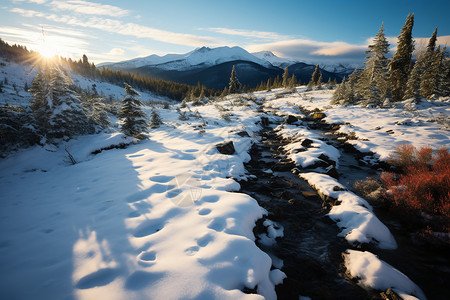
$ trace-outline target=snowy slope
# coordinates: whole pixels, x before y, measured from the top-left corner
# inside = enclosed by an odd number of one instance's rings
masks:
[[[297,63],[297,61],[291,59],[285,58],[281,58],[269,51],[259,51],[261,52],[257,52],[251,53],[255,56],[259,58],[267,61],[273,65],[282,68],[286,67],[293,64]]]
[[[159,109],[166,124],[151,131],[148,139],[123,149],[112,149],[93,156],[90,151],[123,141],[122,134],[102,134],[80,137],[58,147],[36,147],[22,151],[0,161],[0,293],[2,299],[261,299],[276,299],[274,287],[283,278],[281,270],[271,270],[271,258],[256,246],[252,229],[265,212],[251,196],[234,192],[239,190],[239,184],[231,178],[245,178],[246,174],[243,163],[250,159],[249,152],[253,138],[239,136],[235,133],[245,129],[250,135],[259,128],[255,107],[236,107],[223,103],[233,114],[230,122],[221,119],[219,111],[213,104],[197,108],[207,123],[203,132],[198,131],[204,120],[192,118],[186,121],[180,121],[174,105],[170,110]],[[225,140],[233,141],[237,152],[233,155],[222,155],[213,146]],[[72,166],[66,158],[65,147],[71,152],[78,163]],[[257,289],[258,294],[243,294],[243,288]]]
[[[165,70],[178,70],[180,71],[198,67],[205,67],[212,66],[231,61],[239,60],[250,61],[269,68],[273,66],[266,60],[261,59],[251,54],[245,50],[239,47],[228,47],[211,48],[205,47],[199,48],[185,54],[169,54],[161,57],[156,55],[150,55],[150,56],[112,64],[108,65],[102,64],[104,66],[111,67],[117,69],[127,69],[138,68],[144,66],[158,66],[158,68]]]
[[[37,72],[37,68],[33,68],[33,65],[20,64],[0,58],[0,62],[1,66],[0,71],[0,81],[3,82],[7,77],[7,84],[3,84],[2,93],[0,93],[0,104],[4,104],[25,106],[29,104],[33,97],[33,95],[27,91],[25,91],[25,86],[31,87],[33,79]],[[122,98],[125,94],[124,87],[95,79],[82,76],[78,74],[69,71],[69,76],[74,84],[82,88],[83,89],[92,91],[94,86],[98,93],[102,95],[106,98],[112,98],[118,100]],[[150,100],[170,100],[166,97],[160,96],[147,91],[139,91],[142,95],[141,100],[145,101]]]

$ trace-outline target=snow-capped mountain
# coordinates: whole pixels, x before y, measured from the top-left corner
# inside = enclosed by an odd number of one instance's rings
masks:
[[[265,60],[272,64],[272,65],[277,67],[284,68],[290,65],[297,63],[298,61],[286,58],[282,58],[277,56],[270,51],[259,51],[261,52],[257,52],[251,53],[255,56],[260,59]]]
[[[158,67],[159,69],[166,70],[174,70],[183,71],[192,69],[208,67],[227,62],[240,60],[253,62],[268,68],[272,67],[271,63],[268,60],[259,58],[251,54],[242,48],[236,46],[234,47],[220,47],[216,48],[202,47],[194,50],[185,54],[168,54],[164,56],[152,55],[149,56],[116,63],[107,64],[102,64],[100,65],[116,69],[134,69],[146,66]]]

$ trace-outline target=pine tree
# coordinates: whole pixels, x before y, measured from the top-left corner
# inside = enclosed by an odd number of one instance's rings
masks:
[[[392,96],[393,100],[398,101],[403,99],[404,94],[406,85],[411,67],[412,54],[414,50],[414,42],[412,36],[412,31],[414,23],[414,14],[410,14],[407,18],[399,36],[398,37],[398,43],[397,50],[390,62],[389,67],[390,82],[392,91]]]
[[[447,58],[448,54],[446,50],[446,46],[441,52],[439,58],[440,62],[437,76],[436,77],[436,81],[434,93],[437,95],[442,96],[450,96],[450,59]]]
[[[389,52],[389,44],[386,40],[382,23],[381,27],[378,32],[373,41],[368,47],[365,65],[365,69],[361,75],[359,85],[360,93],[367,98],[368,98],[370,103],[376,105],[380,104],[381,99],[385,97],[388,86],[387,67],[389,62],[385,55]]]
[[[311,77],[310,83],[312,84],[310,85],[317,85],[318,82],[321,74],[319,68],[319,64],[317,64],[313,73]]]
[[[282,86],[285,88],[289,87],[288,86],[289,73],[288,72],[288,67],[286,67],[282,76]]]
[[[38,71],[36,75],[33,79],[31,87],[29,91],[34,95],[33,100],[31,100],[30,106],[40,135],[44,136],[46,131],[45,128],[48,128],[48,125],[50,113],[50,107],[47,101],[48,87],[48,81],[46,69],[43,68],[45,67],[41,65],[38,67]]]
[[[161,117],[157,110],[154,108],[152,108],[151,114],[150,127],[153,128],[158,128],[163,122]]]
[[[431,37],[428,44],[424,57],[424,69],[421,77],[420,88],[420,92],[421,96],[425,98],[429,98],[432,94],[434,90],[437,77],[439,70],[440,61],[442,57],[440,47],[437,50],[435,49],[437,37],[437,27]]]
[[[323,80],[321,72],[320,75],[316,83],[317,87],[320,89],[322,86],[323,81],[322,83]]]
[[[291,79],[290,77],[288,86],[291,88],[295,88],[297,84],[297,80],[294,73],[293,75],[292,73]]]
[[[437,37],[437,27],[432,35],[426,48],[425,52],[419,53],[418,58],[414,66],[408,79],[406,88],[404,96],[404,99],[413,98],[417,98],[421,93],[423,97],[428,97],[433,92],[434,84],[434,77],[438,70],[434,70],[439,67],[435,65],[433,70],[433,63],[435,52],[435,48]]]
[[[49,126],[47,135],[50,139],[67,137],[71,137],[77,135],[88,133],[88,121],[85,112],[81,106],[79,96],[74,91],[69,88],[69,83],[67,77],[60,68],[59,66],[53,65],[50,70],[50,77],[49,88],[47,96],[47,102],[51,108],[51,112],[49,118]]]
[[[143,139],[146,137],[142,134],[148,132],[148,127],[146,115],[144,111],[140,108],[144,104],[137,98],[141,95],[135,90],[129,84],[125,83],[125,90],[126,94],[122,100],[122,108],[119,116],[123,121],[122,125],[121,130],[125,135],[134,137],[138,139]]]
[[[230,79],[229,88],[229,94],[238,93],[242,90],[241,89],[242,86],[238,79],[236,73],[235,66],[233,66]]]

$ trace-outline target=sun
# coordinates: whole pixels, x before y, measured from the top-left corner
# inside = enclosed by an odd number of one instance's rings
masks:
[[[57,53],[56,46],[51,44],[51,43],[46,42],[48,43],[42,43],[40,48],[39,53],[45,58],[50,59],[54,57]]]

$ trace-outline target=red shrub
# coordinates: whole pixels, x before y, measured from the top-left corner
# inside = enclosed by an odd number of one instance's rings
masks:
[[[425,213],[431,217],[436,217],[446,220],[442,226],[447,230],[449,229],[448,220],[450,220],[450,155],[446,149],[442,148],[436,151],[434,155],[431,147],[423,148],[418,151],[411,145],[402,145],[397,148],[396,157],[391,159],[393,163],[401,168],[403,174],[397,174],[385,172],[381,175],[382,183],[388,190],[386,197],[391,200],[394,207],[419,214]]]

